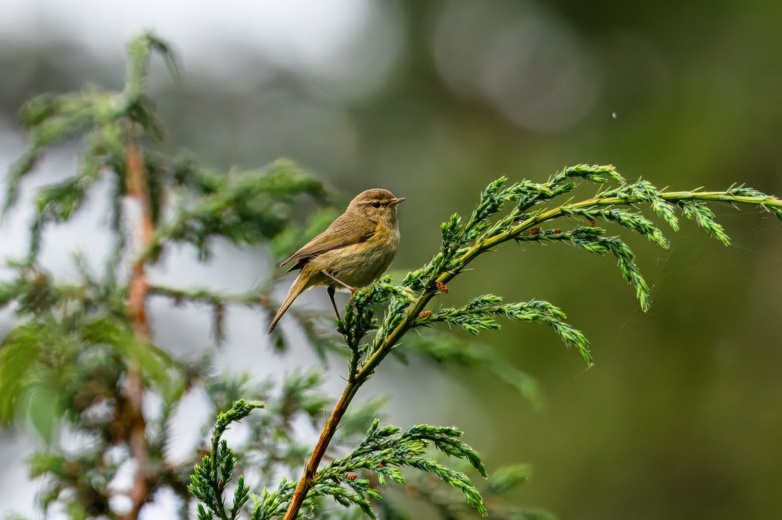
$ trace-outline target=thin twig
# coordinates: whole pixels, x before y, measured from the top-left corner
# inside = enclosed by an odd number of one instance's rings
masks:
[[[149,285],[147,295],[155,295],[169,298],[176,303],[187,302],[211,305],[227,305],[231,304],[238,305],[269,307],[268,303],[265,298],[267,290],[263,287],[242,293],[220,293],[212,292],[207,289],[183,289],[159,285]]]

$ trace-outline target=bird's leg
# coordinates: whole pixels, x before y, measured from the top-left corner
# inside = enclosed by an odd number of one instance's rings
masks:
[[[351,293],[351,298],[350,302],[352,303],[352,296],[356,289],[338,279],[326,270],[323,270],[322,273],[335,282],[349,290]],[[327,289],[331,301],[339,322],[341,323],[342,321],[338,311],[334,298],[335,290],[335,286],[329,285]]]
[[[335,290],[336,289],[332,286],[328,286],[327,288],[327,292],[330,298],[331,302],[336,314],[338,321],[342,322],[341,321],[341,318],[334,298]]]
[[[327,271],[323,269],[322,273],[332,280],[334,281],[351,292],[351,294],[355,292],[357,289],[343,282],[337,278]]]

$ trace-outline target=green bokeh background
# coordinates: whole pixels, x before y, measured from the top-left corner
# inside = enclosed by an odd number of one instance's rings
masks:
[[[346,195],[379,185],[409,199],[401,209],[402,244],[394,269],[417,268],[437,250],[440,223],[453,211],[468,212],[483,185],[499,176],[540,181],[566,164],[615,164],[628,179],[643,177],[662,187],[723,189],[738,181],[769,193],[782,193],[782,2],[764,0],[742,2],[662,1],[652,3],[560,0],[548,3],[458,0],[425,2],[406,0],[374,6],[383,13],[353,46],[369,45],[384,27],[398,37],[389,71],[372,86],[356,85],[356,77],[340,78],[338,63],[327,81],[257,56],[252,49],[235,49],[235,75],[216,78],[187,73],[188,55],[183,83],[173,87],[156,67],[155,98],[170,131],[165,146],[191,148],[207,164],[254,166],[285,156],[318,173]],[[476,262],[474,270],[453,282],[442,304],[456,304],[480,292],[493,292],[511,300],[546,299],[563,308],[592,341],[597,366],[587,370],[575,352],[563,350],[554,335],[540,327],[512,323],[482,337],[508,360],[538,378],[547,399],[538,411],[489,377],[461,372],[452,373],[468,390],[436,404],[404,393],[404,378],[425,377],[429,366],[397,371],[400,389],[389,396],[396,406],[438,408],[438,417],[462,427],[491,468],[511,462],[532,462],[536,476],[514,496],[523,505],[547,508],[563,519],[721,519],[782,517],[782,353],[780,342],[782,226],[768,214],[722,207],[717,212],[734,242],[726,249],[686,222],[667,252],[630,238],[654,294],[651,312],[642,313],[612,261],[568,248],[508,245]],[[110,64],[92,60],[87,50],[55,34],[20,41],[0,37],[0,121],[9,128],[21,103],[38,92],[79,88],[85,80],[116,86],[122,81],[122,48]],[[543,86],[509,93],[533,107],[549,90],[547,79],[590,89],[583,115],[552,129],[517,122],[476,88],[488,57],[481,52],[529,21],[541,24],[526,74],[538,74]],[[458,49],[449,70],[464,83],[456,86],[437,65],[437,45]],[[513,70],[523,57],[511,52],[491,57],[497,70]],[[570,59],[584,66],[583,75],[558,76]],[[447,20],[460,20],[449,39],[442,36]]]

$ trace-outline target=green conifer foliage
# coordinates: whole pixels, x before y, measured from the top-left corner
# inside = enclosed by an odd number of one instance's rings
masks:
[[[645,179],[629,183],[611,166],[578,165],[564,169],[543,182],[496,180],[486,187],[468,218],[455,214],[441,226],[441,247],[432,259],[395,282],[389,275],[355,293],[341,320],[302,311],[291,311],[319,358],[334,354],[347,360],[344,390],[334,405],[322,392],[322,373],[298,372],[260,382],[217,374],[209,359],[191,363],[174,357],[156,344],[146,302],[153,296],[210,307],[216,346],[223,337],[225,310],[235,305],[257,308],[262,323],[277,309],[268,292],[283,273],[275,272],[242,294],[227,294],[196,287],[172,287],[152,284],[145,275],[149,266],[165,261],[165,251],[175,244],[190,244],[201,262],[209,259],[216,237],[240,246],[261,243],[280,259],[325,227],[335,214],[327,208],[318,211],[301,227],[291,220],[295,203],[307,196],[328,207],[329,193],[319,179],[286,160],[254,169],[223,172],[203,166],[187,153],[168,156],[157,148],[163,132],[147,94],[148,63],[155,53],[166,59],[176,78],[176,64],[168,45],[151,34],[143,34],[129,43],[126,85],[121,93],[91,87],[72,94],[37,96],[22,109],[21,122],[31,143],[10,171],[4,211],[13,210],[20,184],[50,146],[66,140],[82,142],[77,171],[37,191],[28,252],[22,259],[6,259],[16,276],[0,283],[0,306],[11,306],[17,321],[0,346],[0,422],[5,426],[30,424],[46,444],[30,461],[30,474],[47,482],[39,502],[44,511],[58,503],[73,519],[101,516],[135,519],[160,489],[171,489],[179,499],[180,518],[233,520],[237,518],[413,518],[400,498],[410,489],[443,519],[477,515],[500,519],[549,518],[548,513],[511,507],[498,496],[527,480],[530,470],[525,464],[488,471],[459,428],[421,424],[406,429],[381,424],[379,399],[355,404],[354,398],[390,354],[402,360],[418,355],[444,365],[483,368],[534,401],[539,398],[533,379],[483,346],[457,338],[447,330],[456,326],[473,335],[516,321],[543,324],[588,364],[593,362],[586,336],[567,322],[565,312],[547,301],[508,302],[493,294],[474,295],[453,308],[435,305],[438,295],[478,257],[507,242],[566,245],[612,258],[645,311],[650,307],[650,291],[626,242],[617,233],[635,232],[664,249],[669,245],[656,221],[677,232],[681,215],[724,244],[730,243],[709,204],[756,205],[782,218],[782,200],[741,185],[722,191],[671,191],[658,189]],[[82,208],[86,196],[102,178],[110,179],[112,249],[100,273],[80,264],[81,279],[67,282],[56,279],[38,263],[42,240],[48,228],[69,220]],[[171,421],[185,394],[195,387],[204,388],[218,421],[186,460],[174,464],[167,458]],[[135,467],[128,508],[116,509],[110,484],[121,467],[131,461]],[[294,419],[305,417],[321,433],[315,446],[300,441],[293,429]],[[64,449],[59,434],[65,429],[86,439],[77,449]],[[160,397],[160,413],[147,415],[140,406],[147,393]],[[248,434],[232,446],[223,436],[236,423]],[[133,199],[142,210],[136,219],[127,213],[125,199]],[[271,337],[276,348],[285,351],[286,335],[280,331]],[[579,185],[595,194],[579,201],[573,192]]]

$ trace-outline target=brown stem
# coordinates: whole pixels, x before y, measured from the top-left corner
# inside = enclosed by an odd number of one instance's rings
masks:
[[[136,463],[136,472],[129,496],[132,502],[131,510],[123,516],[123,520],[136,520],[150,493],[150,485],[148,472],[149,462],[149,455],[146,442],[146,421],[143,415],[142,405],[145,388],[140,367],[135,363],[131,363],[128,371],[126,392],[130,406],[129,429],[128,437],[131,454]],[[142,154],[135,140],[130,136],[127,146],[127,193],[138,202],[141,212],[136,233],[140,249],[144,248],[152,241],[154,233],[154,225],[152,220],[148,190]],[[139,340],[146,342],[150,340],[150,327],[146,312],[146,300],[149,288],[145,272],[145,260],[138,260],[133,264],[128,291],[128,312],[134,332]]]
[[[306,497],[321,460],[335,433],[340,421],[358,390],[371,376],[377,366],[410,327],[421,310],[436,293],[432,290],[425,290],[419,297],[404,320],[388,335],[383,343],[365,363],[353,378],[349,380],[340,398],[323,428],[315,448],[298,483],[291,501],[283,520],[294,520]],[[446,274],[439,276],[439,281],[446,281],[451,278]]]
[[[311,483],[317,471],[319,465],[335,433],[339,423],[362,382],[348,382],[339,400],[336,404],[321,433],[317,443],[294,492],[291,502],[283,520],[294,520],[305,499]]]

